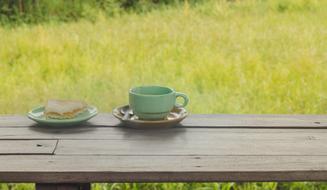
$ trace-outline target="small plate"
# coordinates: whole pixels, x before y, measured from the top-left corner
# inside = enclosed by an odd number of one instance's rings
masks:
[[[184,119],[186,118],[188,114],[185,108],[179,108],[175,107],[169,114],[166,119],[160,120],[139,120],[136,115],[131,115],[127,120],[123,120],[124,114],[126,110],[129,110],[129,105],[125,105],[125,106],[118,107],[113,110],[112,114],[122,122],[124,126],[128,127],[137,128],[146,128],[150,129],[157,128],[161,128],[174,127]]]
[[[60,127],[73,126],[78,125],[88,120],[97,115],[97,108],[93,106],[88,106],[87,110],[79,114],[75,117],[70,119],[56,119],[46,118],[44,115],[44,106],[40,106],[32,110],[27,114],[28,118],[29,118],[35,121],[39,124],[49,126]]]

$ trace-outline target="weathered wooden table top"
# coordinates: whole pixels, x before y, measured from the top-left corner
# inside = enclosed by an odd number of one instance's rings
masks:
[[[323,115],[192,115],[183,121],[181,125],[175,128],[155,130],[144,130],[130,129],[119,125],[119,121],[109,114],[100,114],[84,126],[71,128],[47,128],[38,126],[24,116],[0,116],[0,182],[9,182],[67,183],[112,182],[145,182],[202,181],[270,181],[327,180],[327,116]]]

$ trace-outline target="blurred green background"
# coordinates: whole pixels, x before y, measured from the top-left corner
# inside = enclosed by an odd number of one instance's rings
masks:
[[[189,95],[191,100],[188,110],[192,113],[252,113],[327,114],[327,1],[311,0],[191,0],[46,0],[0,0],[0,114],[22,114],[51,98],[74,99],[82,99],[98,107],[101,112],[110,112],[115,107],[127,103],[127,92],[130,87],[147,84],[156,84],[170,86]],[[217,189],[327,189],[327,183],[275,183],[196,183],[138,184],[94,184],[93,188],[101,190],[117,189],[196,189],[200,190]],[[1,184],[0,189],[31,189],[34,185],[18,184]]]

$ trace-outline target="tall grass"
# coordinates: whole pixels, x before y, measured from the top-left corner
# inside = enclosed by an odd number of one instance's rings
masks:
[[[127,103],[127,90],[132,86],[147,84],[158,84],[171,86],[190,95],[191,103],[188,109],[194,113],[297,113],[318,114],[327,112],[327,56],[326,13],[327,6],[322,2],[310,9],[291,9],[286,12],[280,12],[270,4],[262,2],[244,1],[236,3],[227,3],[223,1],[211,1],[194,7],[190,7],[186,15],[185,7],[156,11],[141,15],[133,13],[113,18],[107,18],[100,15],[95,23],[84,21],[65,24],[46,24],[34,26],[23,26],[16,28],[0,28],[0,90],[0,113],[24,113],[34,106],[43,102],[49,98],[62,98],[83,99],[99,107],[100,111],[110,112],[113,107]]]
[[[327,183],[305,182],[279,183],[269,182],[259,183],[114,183],[108,184],[102,183],[92,184],[92,189],[95,190],[307,190],[327,190]],[[12,189],[17,190],[34,190],[35,186],[32,184],[0,184],[0,190],[10,190]]]
[[[249,0],[230,2],[212,0],[196,5],[186,3],[176,7],[168,7],[139,14],[133,12],[115,17],[108,17],[103,13],[98,13],[94,23],[84,20],[76,22],[60,24],[51,22],[32,26],[24,25],[14,28],[0,27],[0,114],[26,113],[30,109],[50,98],[61,98],[82,99],[97,106],[101,112],[110,112],[114,107],[127,103],[127,90],[133,86],[147,84],[157,84],[171,86],[188,94],[192,100],[187,109],[193,113],[284,113],[327,114],[327,19],[327,2],[323,1],[292,0],[260,1]],[[251,183],[239,184],[235,183],[187,184],[95,184],[94,189],[255,189],[327,189],[326,184],[318,183]],[[34,186],[13,186],[14,189],[26,188],[30,190]],[[9,188],[4,184],[1,189]]]

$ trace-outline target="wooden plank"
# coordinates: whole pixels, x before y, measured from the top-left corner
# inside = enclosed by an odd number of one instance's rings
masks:
[[[246,127],[251,128],[327,128],[327,115],[276,115],[264,114],[260,115],[236,114],[209,114],[207,115],[193,115],[185,120],[183,123],[183,126],[190,127],[196,127],[200,126],[211,127],[238,127],[242,128]]]
[[[219,130],[210,130],[205,133],[188,133],[189,129],[184,132],[176,133],[164,133],[160,132],[142,133],[136,134],[134,137],[132,133],[126,134],[123,139],[118,138],[109,140],[60,140],[55,153],[66,155],[90,155],[94,154],[101,155],[327,155],[327,133],[313,133],[314,129],[307,133],[283,133],[282,130],[278,133],[257,133],[253,132],[243,133],[235,133],[231,132],[219,133]],[[257,131],[253,129],[251,131]]]
[[[55,155],[49,156],[45,155],[43,156],[4,156],[0,157],[0,181],[5,182],[27,182],[50,183],[76,183],[103,182],[172,182],[177,181],[181,182],[206,181],[308,181],[327,180],[327,156],[101,156],[97,155],[87,156],[61,156]]]
[[[90,190],[91,188],[91,187],[90,183],[82,183],[84,184],[78,183],[36,183],[36,190]]]
[[[229,128],[233,127],[264,128],[327,128],[327,115],[245,115],[240,115],[212,114],[200,115],[194,114],[196,115],[191,115],[182,122],[182,127],[214,127],[212,128],[219,127],[227,127]],[[34,121],[30,121],[26,116],[0,116],[0,127],[26,127],[35,125]],[[90,120],[91,121],[83,126],[112,127],[118,126],[120,122],[110,114],[106,113],[102,113]]]
[[[0,118],[0,127],[26,127],[30,126],[35,125],[35,122],[29,119],[25,116],[21,115],[1,115]]]
[[[11,154],[19,155],[24,154],[22,155],[39,154],[53,154],[55,150],[57,144],[57,140],[0,140],[0,155],[13,155]]]
[[[192,114],[182,122],[183,127],[327,127],[327,115],[294,115],[284,114],[280,115],[272,114],[262,114],[258,115],[252,114]],[[90,121],[91,124],[95,126],[115,126],[117,123],[111,114],[102,113]]]
[[[327,130],[323,129],[327,126],[326,116],[284,115],[194,115],[186,119],[179,128],[156,130],[138,130],[125,128],[118,126],[119,122],[110,115],[106,114],[101,114],[82,127],[62,129],[58,128],[43,128],[20,116],[12,116],[0,117],[0,181],[5,182],[73,183],[106,182],[151,182],[194,181],[270,181],[327,180]],[[38,146],[35,142],[48,142],[46,151],[36,151],[34,146],[40,148],[46,145]],[[57,155],[45,155],[55,153]],[[46,154],[41,156],[37,154]]]
[[[288,134],[289,135],[298,136],[298,138],[306,139],[315,137],[319,139],[321,135],[327,135],[327,129],[292,129],[250,128],[252,129],[244,128],[178,128],[174,128],[158,130],[137,130],[128,128],[112,127],[78,127],[60,128],[38,127],[24,127],[20,128],[8,127],[0,127],[0,139],[4,140],[17,139],[65,139],[67,140],[72,139],[79,140],[83,139],[94,140],[98,139],[117,140],[136,140],[148,138],[160,139],[163,140],[175,137],[185,139],[187,135],[189,140],[194,140],[201,139],[205,137],[210,138],[221,138],[233,136],[247,136],[248,133],[262,135],[263,139],[272,134],[278,133],[281,137]]]

